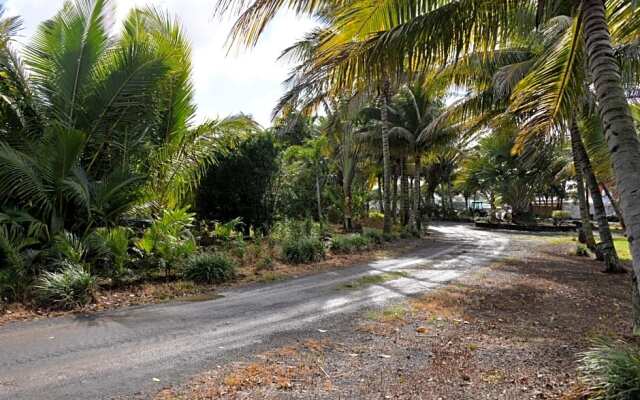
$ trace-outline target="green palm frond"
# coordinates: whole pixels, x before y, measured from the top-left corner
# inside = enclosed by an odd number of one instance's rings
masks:
[[[31,208],[37,210],[39,215],[49,216],[54,210],[54,205],[47,193],[51,190],[43,180],[39,173],[37,162],[30,156],[19,151],[13,148],[6,143],[0,141],[0,190],[3,202],[7,202],[16,203],[22,205],[31,205]]]
[[[267,26],[276,16],[279,11],[284,10],[289,10],[294,12],[299,15],[309,15],[321,17],[325,17],[331,14],[329,10],[348,3],[346,0],[218,0],[215,10],[215,14],[219,15],[226,14],[238,15],[228,39],[230,44],[241,44],[247,46],[252,46],[256,44]]]
[[[50,117],[55,118],[71,127],[75,126],[78,115],[81,111],[84,97],[91,91],[93,83],[93,75],[97,64],[105,54],[109,44],[109,28],[105,15],[111,11],[112,3],[108,0],[77,0],[73,3],[68,1],[59,13],[50,20],[40,25],[31,43],[25,50],[26,57],[25,61],[31,72],[33,81],[40,95],[46,98],[52,107]]]
[[[160,148],[156,153],[150,156],[152,173],[146,191],[149,195],[161,204],[173,206],[181,206],[183,201],[191,194],[208,168],[215,163],[219,156],[225,151],[225,147],[221,145],[225,137],[240,135],[256,132],[260,127],[249,117],[241,115],[206,122],[193,129],[189,130],[179,137],[175,137],[173,141]]]
[[[582,31],[582,19],[579,14],[557,42],[551,43],[548,49],[540,56],[528,75],[520,81],[511,97],[510,111],[523,116],[524,120],[522,132],[519,139],[519,144],[537,135],[546,135],[569,120],[581,106],[585,87],[585,73],[586,69]]]

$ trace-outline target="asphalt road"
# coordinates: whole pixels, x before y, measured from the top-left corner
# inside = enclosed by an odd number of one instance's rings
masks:
[[[284,337],[296,337],[306,330],[339,326],[339,321],[366,307],[375,307],[390,301],[430,290],[500,258],[509,242],[508,234],[476,230],[468,225],[440,224],[432,227],[432,239],[422,248],[408,255],[270,284],[255,285],[223,292],[221,298],[200,302],[164,304],[135,307],[89,316],[64,317],[9,325],[0,329],[0,399],[16,400],[148,398],[164,386],[176,383],[194,374],[232,359],[240,353],[250,352],[261,346],[269,346]],[[402,271],[404,277],[355,290],[345,289],[344,285],[367,275],[381,274],[388,271]]]

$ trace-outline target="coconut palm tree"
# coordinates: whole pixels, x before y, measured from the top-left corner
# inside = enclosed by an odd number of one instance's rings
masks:
[[[438,141],[451,141],[451,136],[447,129],[441,129],[433,131],[431,124],[439,115],[444,107],[444,103],[437,89],[441,88],[428,87],[429,83],[415,83],[410,85],[405,85],[399,91],[398,95],[394,97],[392,107],[397,115],[393,120],[394,124],[390,131],[390,135],[398,138],[407,142],[414,161],[413,172],[413,186],[408,224],[412,230],[419,233],[420,191],[422,160],[423,153],[438,144]]]

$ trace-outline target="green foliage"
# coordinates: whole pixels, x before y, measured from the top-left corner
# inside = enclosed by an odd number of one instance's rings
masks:
[[[372,242],[379,245],[383,244],[385,240],[382,230],[373,228],[364,228],[363,231],[362,235],[366,237]]]
[[[157,256],[160,260],[160,264],[166,268],[169,268],[182,262],[197,250],[197,245],[194,238],[189,229],[192,225],[194,218],[194,214],[187,211],[187,209],[177,209],[175,210],[166,210],[160,218],[156,219],[148,229],[144,232],[143,237],[136,242],[136,246],[149,256]]]
[[[575,251],[576,256],[583,257],[588,257],[589,255],[589,251],[586,245],[582,244],[583,243],[578,243],[576,246],[576,253]]]
[[[222,241],[227,242],[233,240],[238,240],[242,241],[243,237],[243,233],[240,229],[244,224],[241,217],[238,217],[228,222],[222,223],[216,222],[213,232],[216,239]]]
[[[34,288],[37,298],[40,304],[56,308],[71,309],[79,306],[83,306],[92,301],[94,289],[96,284],[95,279],[90,273],[84,270],[83,266],[70,261],[65,261],[60,263],[61,269],[57,272],[43,272]]]
[[[129,249],[131,234],[131,229],[124,227],[116,227],[112,228],[98,228],[87,240],[90,251],[95,257],[105,262],[109,269],[109,274],[116,278],[120,277],[125,273],[127,264],[130,258],[128,253]]]
[[[0,226],[0,301],[4,299],[10,300],[14,300],[21,296],[29,283],[29,279],[24,252],[35,241],[24,237],[18,229],[11,229],[6,226]]]
[[[56,260],[64,262],[70,262],[76,264],[80,264],[84,262],[87,254],[87,249],[85,243],[78,237],[72,233],[65,231],[54,236],[48,253]]]
[[[300,220],[285,219],[274,224],[270,233],[270,237],[277,242],[282,242],[302,237],[322,238],[323,234],[321,225],[310,219]]]
[[[198,189],[195,208],[199,217],[208,219],[226,221],[239,216],[249,226],[266,228],[271,224],[273,211],[271,195],[271,189],[278,166],[277,160],[279,153],[272,135],[265,133],[235,139],[225,145],[225,154],[219,158],[214,166],[209,167]]]
[[[284,261],[291,264],[299,264],[319,261],[324,257],[325,253],[324,245],[321,240],[315,237],[306,236],[296,237],[292,237],[285,240],[282,244],[282,253]]]
[[[347,234],[345,235],[337,235],[332,238],[331,243],[331,250],[336,253],[349,253],[368,249],[372,240],[367,236],[359,234]]]
[[[554,210],[551,216],[553,220],[555,225],[562,225],[566,220],[570,219],[571,215],[571,213],[567,211],[561,210]]]
[[[638,346],[621,342],[615,342],[610,339],[598,339],[592,348],[581,355],[579,369],[581,373],[589,394],[588,398],[594,400],[634,400],[640,397],[640,350]]]
[[[187,263],[184,272],[184,276],[186,279],[201,283],[221,283],[232,279],[235,275],[235,265],[232,260],[223,254],[215,253],[204,253],[191,257]]]
[[[479,191],[489,197],[493,194],[499,195],[503,203],[510,205],[513,209],[514,218],[519,219],[526,218],[529,211],[529,207],[536,194],[546,189],[549,183],[554,181],[567,162],[556,149],[552,148],[548,151],[531,154],[527,157],[513,152],[518,132],[513,121],[506,121],[502,125],[497,126],[492,134],[481,139],[478,145],[464,163],[459,178],[470,189]]]

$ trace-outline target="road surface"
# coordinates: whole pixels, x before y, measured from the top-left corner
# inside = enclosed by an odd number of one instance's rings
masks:
[[[232,359],[239,353],[247,353],[261,346],[268,346],[283,337],[296,337],[306,330],[339,325],[339,321],[366,307],[375,307],[390,301],[424,292],[442,285],[501,257],[510,241],[508,234],[476,230],[469,225],[439,224],[431,228],[433,240],[425,242],[425,246],[408,255],[270,284],[254,285],[222,292],[222,297],[210,301],[141,306],[86,316],[72,316],[15,324],[0,328],[0,399],[18,400],[148,398],[165,386],[178,383],[192,375]],[[399,279],[347,291],[344,285],[367,275],[380,274],[389,271],[403,271]]]

